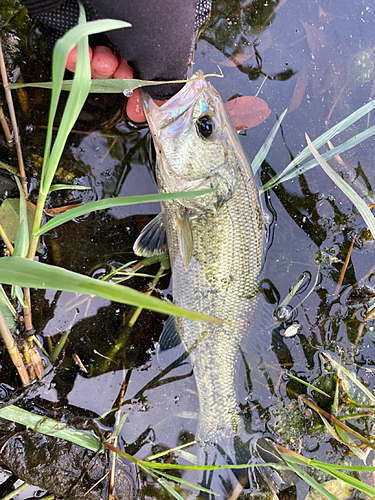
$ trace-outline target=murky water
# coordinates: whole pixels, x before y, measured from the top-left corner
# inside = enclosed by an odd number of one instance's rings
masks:
[[[328,352],[373,389],[375,348],[372,320],[362,323],[367,307],[365,285],[371,287],[374,247],[363,220],[351,203],[317,166],[303,176],[287,182],[264,194],[262,200],[272,222],[263,278],[269,317],[303,275],[304,283],[290,303],[291,315],[269,325],[262,324],[250,337],[246,356],[251,372],[241,368],[239,378],[243,410],[253,429],[271,433],[280,444],[301,452],[306,457],[335,462],[342,460],[348,451],[321,428],[319,418],[298,407],[297,394],[307,395],[329,412],[332,402],[285,375],[287,371],[333,395],[335,372],[325,364],[320,352]],[[225,77],[211,80],[225,101],[235,95],[257,95],[267,103],[272,113],[263,124],[240,134],[250,160],[256,155],[277,117],[289,106],[289,110],[259,176],[259,186],[278,173],[306,146],[305,131],[313,139],[375,96],[375,8],[370,0],[336,0],[304,1],[294,0],[241,2],[217,0],[209,24],[198,43],[194,66],[212,74],[219,65]],[[193,374],[188,361],[168,371],[163,372],[182,353],[177,348],[160,354],[157,345],[164,317],[144,311],[131,331],[124,326],[132,313],[128,308],[97,298],[76,298],[72,294],[38,291],[33,294],[34,324],[46,344],[71,327],[69,341],[54,374],[39,396],[59,406],[69,404],[102,416],[116,404],[124,377],[123,366],[127,371],[127,383],[123,411],[129,413],[118,443],[142,459],[164,447],[173,448],[195,434],[199,406]],[[95,96],[90,102],[70,139],[59,174],[60,180],[72,180],[92,187],[92,191],[50,196],[50,207],[103,198],[157,192],[152,173],[152,157],[147,129],[137,129],[123,121],[108,130],[97,129],[98,116],[107,120],[108,96]],[[98,277],[112,265],[134,261],[131,246],[139,231],[160,208],[157,204],[109,210],[69,223],[46,236],[43,260]],[[21,132],[29,174],[38,179],[38,159],[42,153],[48,91],[28,91],[29,106],[23,110],[17,103],[22,125]],[[370,139],[341,157],[344,165],[333,159],[330,164],[364,196],[372,192],[374,139]],[[21,66],[24,79],[49,79],[47,68],[30,69],[34,32],[29,30],[23,63],[7,54],[12,64]],[[374,123],[373,116],[361,120],[333,142],[335,146]],[[106,368],[99,354],[108,355],[120,337],[124,346],[114,365]],[[165,498],[165,493],[150,478],[142,480],[145,496]],[[335,290],[352,238],[356,239],[342,287]],[[309,487],[300,480],[295,497],[304,499]],[[295,337],[283,337],[287,328],[296,322],[300,326]],[[141,290],[150,279],[133,278],[129,284]],[[78,355],[89,373],[83,373],[72,359],[72,353]],[[168,293],[168,275],[157,284]],[[362,420],[355,424],[360,431],[371,426]],[[106,425],[114,425],[113,412],[103,420]],[[2,160],[12,161],[2,143]],[[198,476],[183,473],[185,480],[196,481]],[[114,110],[119,106],[117,97],[112,100]],[[12,191],[12,182],[6,178],[7,189]],[[146,272],[157,272],[156,266]]]

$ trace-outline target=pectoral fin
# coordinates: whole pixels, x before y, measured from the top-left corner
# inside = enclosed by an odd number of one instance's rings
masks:
[[[186,210],[183,215],[175,217],[175,224],[176,226],[180,252],[185,269],[187,270],[193,251],[194,247],[193,236],[191,228],[189,214]]]
[[[133,250],[136,255],[145,257],[149,257],[160,254],[167,250],[166,230],[163,219],[163,214],[162,212],[148,223],[143,229],[133,246]]]
[[[175,316],[169,316],[163,328],[159,341],[161,351],[165,351],[175,347],[179,345],[182,341],[177,327],[176,320]]]

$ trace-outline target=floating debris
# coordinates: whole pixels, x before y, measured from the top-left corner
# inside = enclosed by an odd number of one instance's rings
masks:
[[[284,333],[284,337],[290,338],[288,337],[293,337],[297,334],[299,329],[300,329],[301,325],[297,323],[294,323],[286,329]]]

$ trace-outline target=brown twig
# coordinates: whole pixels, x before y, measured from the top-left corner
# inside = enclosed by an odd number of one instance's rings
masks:
[[[7,324],[3,315],[0,310],[0,333],[2,337],[11,358],[20,376],[23,385],[29,385],[29,377],[25,367],[20,353]]]
[[[328,413],[317,405],[308,399],[298,394],[294,391],[290,389],[290,392],[297,396],[301,401],[319,414],[323,416],[332,423],[351,435],[355,438],[359,440],[362,444],[366,445],[370,448],[375,449],[375,443],[369,440],[357,432],[353,429],[349,427],[332,415]]]
[[[347,269],[353,248],[357,234],[355,234],[352,241],[347,254],[346,257],[344,264],[342,268],[340,276],[335,289],[334,296],[338,295],[340,289]]]
[[[13,129],[15,143],[17,154],[18,161],[19,165],[20,177],[22,185],[26,198],[28,198],[28,194],[27,183],[23,159],[16,117],[12,98],[6,71],[1,42],[0,43],[0,70],[1,74],[7,103],[10,117]]]

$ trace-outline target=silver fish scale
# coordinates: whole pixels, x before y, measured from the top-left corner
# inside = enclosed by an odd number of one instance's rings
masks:
[[[179,318],[178,323],[181,337],[187,349],[191,350],[191,358],[199,395],[200,409],[197,438],[204,442],[217,442],[231,438],[238,432],[241,421],[239,417],[235,384],[236,367],[238,363],[240,345],[249,332],[257,303],[255,293],[258,283],[263,250],[263,224],[257,189],[252,175],[245,166],[237,163],[235,170],[236,182],[233,196],[213,215],[202,215],[191,220],[194,245],[193,255],[186,272],[180,255],[177,233],[174,223],[174,218],[181,210],[181,205],[177,202],[168,202],[164,204],[168,243],[172,267],[174,301],[177,305],[214,316],[235,323],[236,327],[197,322]]]

